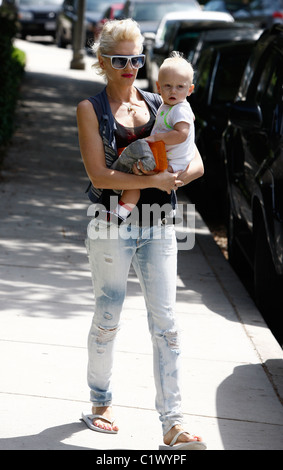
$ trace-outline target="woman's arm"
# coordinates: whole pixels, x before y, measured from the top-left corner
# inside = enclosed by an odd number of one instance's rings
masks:
[[[82,157],[87,174],[94,187],[105,189],[119,189],[123,190],[130,189],[144,189],[154,187],[169,193],[172,189],[176,189],[178,186],[183,184],[177,177],[176,173],[163,172],[157,174],[140,177],[133,174],[128,174],[107,168],[105,160],[105,155],[103,143],[99,131],[99,127],[96,115],[91,104],[88,100],[81,101],[77,108],[77,119],[80,148]]]
[[[184,171],[180,173],[179,174],[178,179],[182,181],[184,185],[186,185],[197,179],[202,176],[203,176],[204,172],[204,168],[201,156],[196,146],[195,147],[195,156]]]

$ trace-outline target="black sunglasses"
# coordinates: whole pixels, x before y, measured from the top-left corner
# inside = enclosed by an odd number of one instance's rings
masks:
[[[102,54],[102,57],[111,58],[111,66],[115,69],[123,69],[127,67],[129,61],[131,62],[131,66],[135,69],[138,69],[144,66],[145,60],[145,56],[144,54],[138,55],[110,55]]]

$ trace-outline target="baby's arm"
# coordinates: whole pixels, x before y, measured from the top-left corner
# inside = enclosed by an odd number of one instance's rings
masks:
[[[163,141],[166,145],[174,145],[179,144],[183,142],[187,139],[189,132],[190,124],[186,122],[182,121],[175,124],[174,129],[168,131],[163,133],[157,133],[145,138],[146,141],[149,142]]]

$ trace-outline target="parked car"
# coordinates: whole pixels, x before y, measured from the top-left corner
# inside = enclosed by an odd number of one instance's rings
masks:
[[[223,150],[226,168],[229,200],[228,248],[229,258],[232,264],[236,265],[243,253],[253,268],[255,300],[266,319],[274,319],[283,313],[283,147],[283,26],[276,25],[271,30],[265,31],[259,39],[247,64],[235,103],[231,106],[228,126],[223,135]]]
[[[20,27],[19,34],[24,39],[27,35],[36,36],[51,36],[55,39],[56,22],[56,18],[58,11],[62,4],[62,0],[49,0],[45,1],[41,0],[17,0],[16,3],[18,14],[18,19]]]
[[[189,99],[195,116],[195,140],[203,159],[205,169],[204,176],[192,185],[195,194],[194,198],[199,207],[204,207],[212,212],[224,213],[225,208],[226,184],[226,177],[223,156],[221,149],[221,138],[228,121],[229,107],[233,102],[236,96],[241,80],[244,69],[255,43],[255,39],[248,41],[235,41],[231,43],[211,46],[203,50],[200,56],[195,73],[194,80],[195,90]]]
[[[200,11],[201,7],[197,0],[180,0],[176,1],[160,0],[126,0],[124,7],[121,13],[121,17],[125,18],[130,17],[139,23],[142,33],[155,33],[161,20],[166,13],[177,11]]]
[[[57,15],[56,26],[56,44],[60,47],[65,47],[73,43],[74,26],[78,18],[78,0],[64,0],[61,8]],[[94,28],[96,24],[101,18],[101,16],[107,7],[111,5],[112,1],[90,0],[86,0],[85,15],[85,21],[86,45],[92,45],[94,41]]]
[[[121,13],[121,18],[126,18],[131,17],[140,24],[141,31],[145,38],[144,51],[146,54],[147,47],[151,44],[161,20],[168,12],[180,11],[201,12],[200,4],[195,0],[183,0],[168,2],[168,0],[127,0]],[[147,66],[141,68],[139,72],[139,78],[147,78]]]
[[[100,20],[97,23],[94,27],[94,38],[96,42],[99,38],[100,34],[104,24],[109,20],[113,20],[118,18],[121,14],[124,4],[122,3],[114,3],[109,6],[103,13]]]
[[[146,45],[146,74],[149,81],[149,88],[154,91],[157,91],[156,84],[159,68],[164,59],[175,49],[183,53],[185,58],[189,60],[194,67],[201,49],[210,45],[220,42],[228,42],[233,40],[253,38],[255,27],[235,22],[233,18],[230,14],[224,13],[197,11],[199,12],[180,12],[167,14],[162,20],[159,26],[155,37],[155,41]]]
[[[248,0],[242,1],[232,0],[210,0],[204,5],[204,10],[217,11],[226,11],[232,14],[236,20],[253,22],[257,27],[264,28],[270,27],[274,24],[279,22],[283,23],[283,0]]]

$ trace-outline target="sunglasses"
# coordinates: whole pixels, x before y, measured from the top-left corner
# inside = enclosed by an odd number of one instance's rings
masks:
[[[145,56],[144,54],[138,55],[123,56],[117,55],[108,55],[102,54],[102,57],[111,58],[111,66],[115,69],[123,69],[127,67],[129,61],[131,62],[131,66],[135,69],[138,69],[144,66],[145,62]]]

